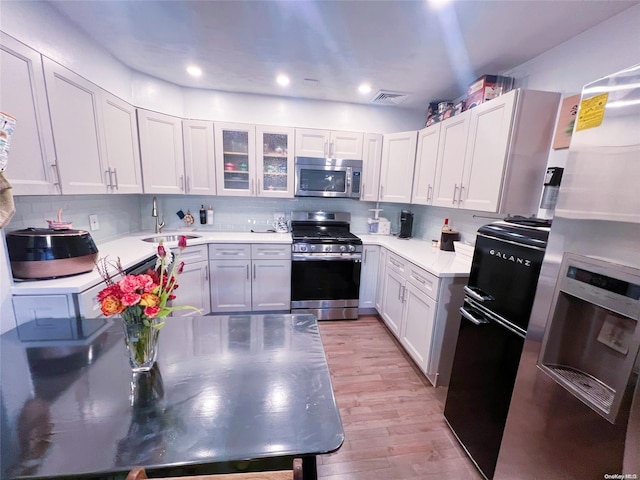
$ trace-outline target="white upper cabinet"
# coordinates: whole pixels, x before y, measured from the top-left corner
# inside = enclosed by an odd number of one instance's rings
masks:
[[[433,205],[499,213],[529,215],[537,212],[540,190],[544,177],[560,93],[523,90],[514,90],[499,97],[442,122],[439,142]]]
[[[379,199],[384,202],[407,203],[411,203],[411,191],[415,160],[416,156],[417,136],[417,131],[410,131],[391,134],[385,134],[383,142],[381,171],[380,180],[380,192]]]
[[[257,196],[281,198],[292,198],[294,187],[294,129],[285,127],[261,126],[233,123],[219,123],[215,122],[215,138],[217,182],[218,195],[241,196]]]
[[[436,125],[423,129],[418,132],[418,142],[411,203],[415,204],[432,205],[434,185],[441,125],[436,123]]]
[[[363,177],[361,189],[361,200],[366,201],[379,201],[379,188],[383,138],[382,134],[364,134],[363,153]]]
[[[135,106],[134,107],[102,89],[101,94],[102,116],[103,120],[102,125],[103,141],[106,165],[106,178],[108,192],[125,194],[136,193],[142,193],[143,190]]]
[[[364,133],[355,132],[333,131],[313,129],[295,129],[295,155],[303,157],[329,158],[346,159],[363,159],[363,145]]]
[[[62,192],[66,194],[77,194],[106,193],[108,189],[108,177],[105,173],[107,169],[100,132],[101,119],[100,88],[76,74],[43,56],[43,61],[50,112]]]
[[[219,195],[244,196],[256,196],[255,153],[255,126],[251,125],[232,123],[219,123],[214,124],[215,140],[215,152],[217,179],[217,190]]]
[[[186,183],[184,167],[182,128],[182,122],[180,118],[145,110],[138,109],[137,114],[144,188],[144,193],[157,193],[180,194],[185,193]]]
[[[285,127],[256,126],[256,166],[257,184],[256,195],[268,197],[293,198],[294,194],[294,129]]]
[[[215,172],[214,131],[213,122],[208,121],[190,120],[182,120],[184,148],[185,193],[196,195],[216,195],[216,190]]]
[[[40,54],[12,38],[0,32],[0,83],[2,90],[0,97],[0,110],[16,118],[17,124],[11,139],[9,161],[5,174],[12,186],[13,195],[37,195],[61,193],[57,183],[56,160],[50,121],[42,62]]]
[[[440,122],[440,135],[432,206],[457,207],[458,196],[461,185],[463,168],[469,127],[469,117],[471,112],[469,111]]]

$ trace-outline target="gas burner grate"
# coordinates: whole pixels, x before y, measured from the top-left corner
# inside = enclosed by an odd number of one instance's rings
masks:
[[[582,394],[583,397],[591,403],[608,414],[612,407],[616,391],[610,387],[594,377],[585,373],[570,367],[555,365],[544,365],[569,385]]]

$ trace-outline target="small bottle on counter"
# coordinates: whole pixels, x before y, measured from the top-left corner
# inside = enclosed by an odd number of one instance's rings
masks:
[[[199,214],[200,224],[206,224],[206,213],[203,203],[199,211]]]
[[[449,251],[454,251],[454,246],[453,242],[459,238],[459,232],[452,230],[449,224],[448,218],[445,218],[444,223],[441,229],[441,235],[440,242],[439,246],[440,250]]]
[[[206,215],[206,223],[209,225],[213,225],[214,221],[214,212],[212,206],[210,205],[207,210]]]

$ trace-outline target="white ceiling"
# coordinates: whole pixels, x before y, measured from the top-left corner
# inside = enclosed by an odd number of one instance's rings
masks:
[[[482,74],[503,72],[515,67],[614,15],[640,2],[636,1],[592,0],[458,0],[436,13],[425,0],[291,1],[84,1],[52,0],[51,5],[131,69],[183,86],[227,91],[287,96],[368,104],[378,90],[408,93],[406,100],[395,108],[425,108],[429,101],[458,98],[470,82]],[[185,68],[188,63],[198,64],[204,72],[199,80],[186,75]],[[281,71],[291,76],[291,85],[285,90],[274,82]],[[363,96],[356,91],[362,81],[372,84],[372,93]],[[317,85],[304,79],[318,80]]]

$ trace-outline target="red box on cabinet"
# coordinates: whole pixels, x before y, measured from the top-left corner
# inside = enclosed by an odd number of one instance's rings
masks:
[[[466,103],[466,110],[470,109],[487,101],[497,97],[511,90],[513,85],[513,78],[509,77],[492,75],[484,75],[478,79],[468,87]]]

